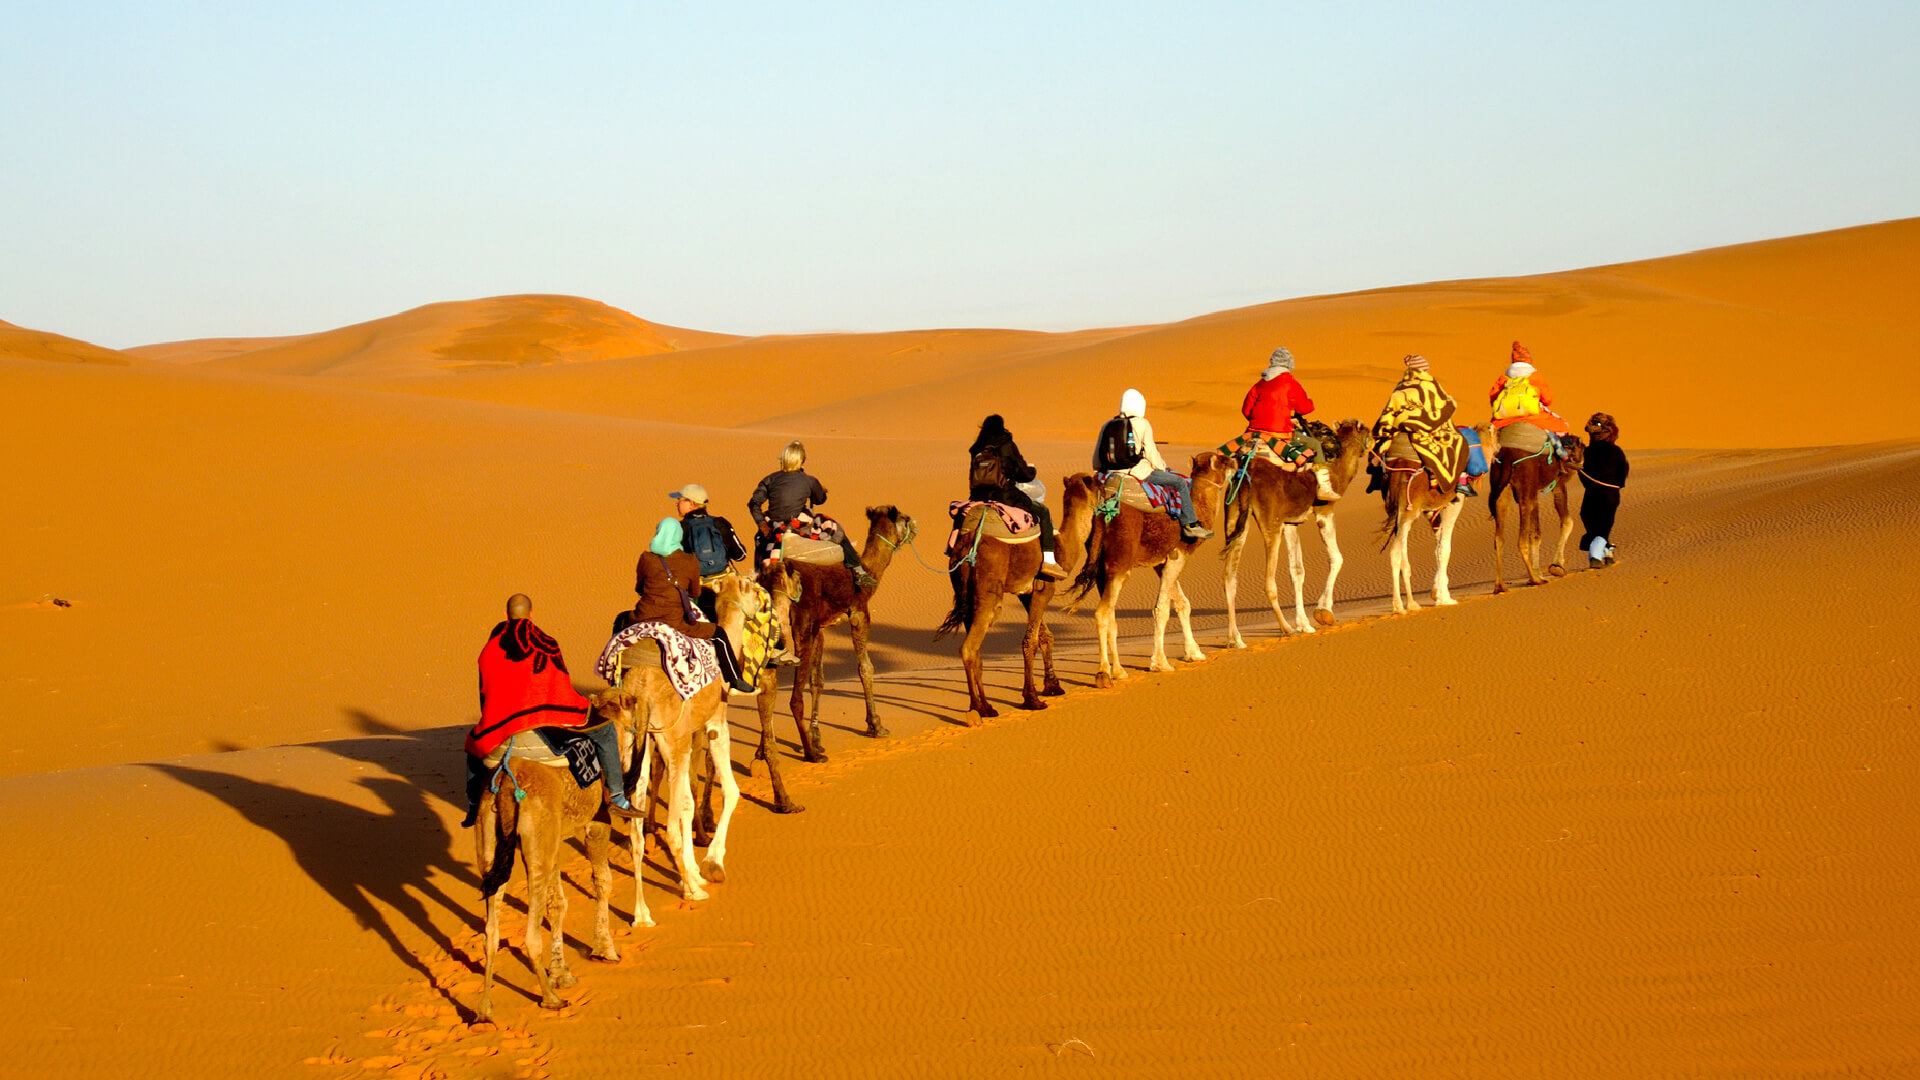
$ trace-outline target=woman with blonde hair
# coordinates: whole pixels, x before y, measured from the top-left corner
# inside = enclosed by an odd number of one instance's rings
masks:
[[[868,588],[878,583],[867,570],[842,526],[832,518],[816,512],[814,508],[827,500],[827,492],[818,480],[805,472],[806,450],[800,440],[793,440],[780,453],[780,470],[763,478],[753,491],[748,506],[759,532],[763,559],[788,531],[836,542],[842,549],[844,563],[860,588]]]

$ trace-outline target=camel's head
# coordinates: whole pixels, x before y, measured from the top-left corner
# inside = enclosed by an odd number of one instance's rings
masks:
[[[1337,440],[1344,448],[1352,446],[1364,446],[1369,436],[1370,428],[1360,420],[1353,418],[1347,418],[1339,421],[1335,426]]]
[[[747,619],[759,614],[768,603],[768,594],[759,584],[747,577],[737,574],[730,574],[725,576],[715,588],[715,613],[738,611]]]
[[[911,543],[917,534],[917,525],[912,518],[891,505],[867,507],[866,512],[870,524],[869,529],[870,535],[879,535],[888,540],[895,548]]]
[[[1578,436],[1564,436],[1561,440],[1562,447],[1566,455],[1565,464],[1568,469],[1578,469],[1584,466],[1585,443]]]
[[[631,725],[635,711],[638,707],[638,698],[633,693],[617,687],[613,687],[593,695],[590,699],[591,707],[596,722],[611,720]]]

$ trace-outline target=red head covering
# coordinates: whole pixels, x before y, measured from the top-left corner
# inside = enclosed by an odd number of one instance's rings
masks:
[[[1531,359],[1530,354],[1526,347],[1516,340],[1512,343],[1511,362],[1519,363],[1520,362],[1531,363]]]

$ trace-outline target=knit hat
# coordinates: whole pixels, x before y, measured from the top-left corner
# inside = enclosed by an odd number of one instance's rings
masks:
[[[684,484],[679,490],[669,493],[669,498],[677,500],[683,498],[703,506],[709,504],[709,495],[704,486],[697,484]]]
[[[672,516],[661,519],[650,542],[648,550],[663,557],[682,551],[684,540],[684,530],[678,519]]]
[[[1293,371],[1295,367],[1295,361],[1293,356],[1286,347],[1277,347],[1271,355],[1268,364],[1262,375],[1262,381],[1269,381],[1277,377],[1280,373]]]
[[[1430,366],[1426,358],[1418,354],[1409,354],[1403,358],[1403,362],[1409,370],[1423,372],[1428,371]]]
[[[1120,408],[1121,414],[1136,417],[1143,417],[1146,406],[1144,396],[1136,389],[1129,388],[1123,395]]]

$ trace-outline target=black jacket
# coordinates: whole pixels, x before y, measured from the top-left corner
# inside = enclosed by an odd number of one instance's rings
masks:
[[[969,498],[977,500],[986,499],[1001,501],[1014,484],[1032,481],[1037,474],[1037,469],[1025,460],[1010,433],[1003,428],[995,430],[984,430],[969,448]],[[973,484],[972,461],[984,451],[993,451],[999,456],[1004,484],[998,486]]]
[[[822,485],[802,469],[789,472],[783,471],[770,474],[762,480],[751,495],[748,507],[757,526],[785,525],[803,512],[826,501],[827,495]]]

